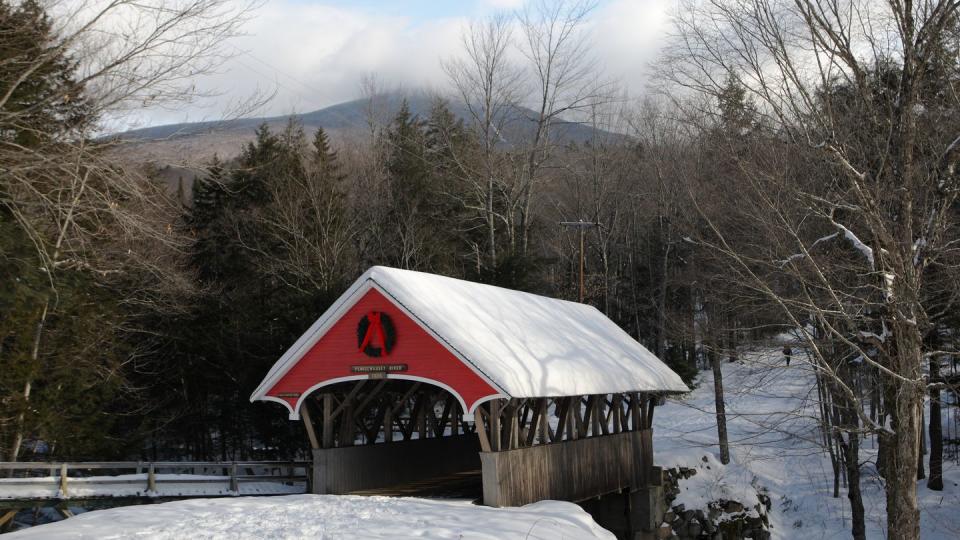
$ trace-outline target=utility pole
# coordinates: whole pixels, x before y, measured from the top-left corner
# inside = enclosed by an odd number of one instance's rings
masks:
[[[579,221],[571,222],[560,222],[560,226],[575,228],[579,230],[579,293],[578,297],[580,303],[584,303],[585,289],[584,274],[585,230],[601,226],[600,222],[586,222],[581,219]]]

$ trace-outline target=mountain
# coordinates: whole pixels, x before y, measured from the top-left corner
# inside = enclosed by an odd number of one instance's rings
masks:
[[[227,159],[238,154],[243,143],[252,139],[255,128],[264,123],[278,129],[283,127],[291,117],[296,118],[308,132],[321,126],[330,133],[333,139],[365,133],[369,128],[368,119],[372,118],[377,125],[387,125],[405,98],[412,113],[426,119],[435,99],[423,93],[410,95],[391,93],[370,100],[362,99],[346,102],[311,112],[293,115],[173,124],[137,129],[118,134],[125,155],[137,159],[178,166],[194,165],[206,161],[215,153]],[[598,138],[606,140],[612,138],[621,139],[625,136],[596,129],[586,124],[576,122],[562,121],[554,124],[551,137],[559,143],[583,143]],[[535,113],[528,109],[516,106],[504,133],[504,141],[508,146],[512,141],[525,139],[533,133]],[[460,102],[447,103],[451,111],[466,122],[471,121],[466,106]]]

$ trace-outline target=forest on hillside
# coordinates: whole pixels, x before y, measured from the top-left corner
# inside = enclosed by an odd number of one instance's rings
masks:
[[[788,330],[796,333],[816,370],[824,444],[854,509],[853,537],[863,537],[858,444],[876,438],[887,492],[889,530],[910,538],[919,522],[915,493],[918,474],[939,490],[944,441],[940,404],[955,394],[960,263],[960,3],[950,0],[865,6],[857,2],[692,0],[681,5],[645,99],[629,100],[599,69],[583,31],[591,4],[560,1],[465,27],[461,51],[444,64],[451,91],[436,97],[429,114],[413,114],[405,105],[385,119],[374,114],[379,93],[370,89],[371,118],[355,136],[338,140],[290,121],[283,130],[261,126],[235,159],[198,162],[193,187],[172,191],[160,180],[158,165],[124,160],[122,142],[100,134],[110,116],[155,102],[172,106],[194,98],[190,79],[214,66],[219,45],[237,33],[249,7],[217,0],[154,0],[103,4],[103,12],[141,13],[129,29],[104,32],[94,16],[88,24],[59,25],[41,0],[0,0],[0,413],[0,452],[5,460],[288,458],[307,450],[302,428],[274,405],[247,401],[251,392],[276,359],[371,264],[425,271],[573,300],[579,295],[580,232],[560,222],[597,223],[584,232],[585,302],[594,305],[689,381],[705,368],[715,373],[721,446],[725,445],[720,362],[735,359],[739,348]],[[556,125],[573,119],[591,127],[592,140],[570,142],[554,135]],[[526,128],[509,130],[521,105]]]

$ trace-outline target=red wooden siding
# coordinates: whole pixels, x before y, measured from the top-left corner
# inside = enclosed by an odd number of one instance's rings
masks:
[[[440,382],[456,390],[470,409],[477,400],[499,393],[495,389],[449,351],[377,290],[371,288],[314,345],[266,394],[284,400],[294,409],[299,398],[288,394],[302,394],[318,383],[338,378],[362,375],[351,371],[353,365],[407,364],[407,370],[388,376],[416,376]],[[369,357],[358,350],[357,327],[362,317],[373,310],[388,314],[395,329],[396,342],[389,354],[378,358]],[[375,346],[382,346],[377,339]]]

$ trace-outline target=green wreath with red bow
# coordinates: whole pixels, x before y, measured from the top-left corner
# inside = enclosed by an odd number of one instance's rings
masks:
[[[357,328],[357,338],[359,351],[370,357],[376,358],[389,355],[396,342],[396,331],[389,315],[382,312],[372,311],[361,318]],[[372,344],[374,336],[378,338],[383,347],[377,347]]]

